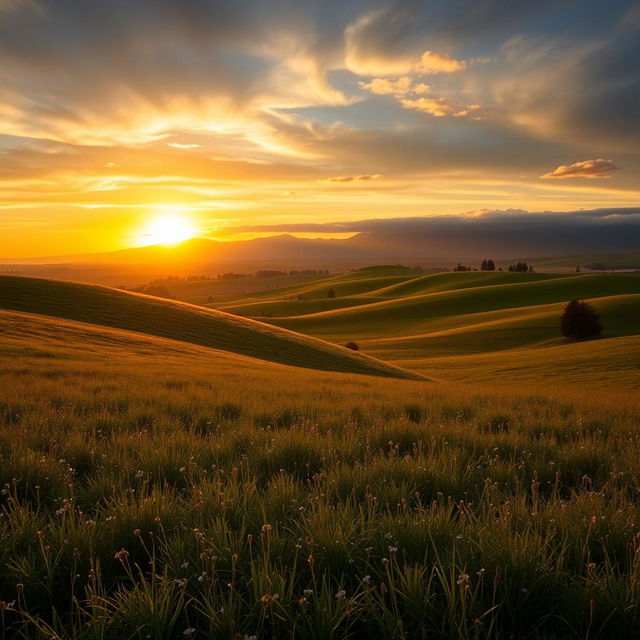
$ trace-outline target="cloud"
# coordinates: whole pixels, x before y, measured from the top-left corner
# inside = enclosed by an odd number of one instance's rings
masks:
[[[331,233],[424,233],[442,229],[457,228],[509,228],[521,231],[538,227],[553,232],[557,225],[568,227],[588,226],[595,227],[601,224],[615,224],[630,220],[640,228],[640,207],[624,207],[558,212],[543,211],[531,212],[521,209],[479,209],[453,215],[432,215],[367,219],[321,223],[287,223],[271,225],[248,225],[236,229],[243,232],[277,232],[300,233],[312,232]]]
[[[457,215],[367,219],[352,221],[321,223],[294,223],[274,225],[254,225],[235,228],[233,232],[274,233],[359,233],[364,235],[354,238],[354,248],[372,251],[378,256],[419,256],[424,259],[445,256],[452,259],[466,259],[473,256],[500,258],[534,258],[538,256],[613,251],[637,251],[637,238],[640,231],[640,207],[559,212],[531,212],[520,210],[497,210],[485,209]]]
[[[375,78],[368,82],[358,82],[360,87],[374,94],[381,95],[425,94],[431,89],[427,84],[421,83],[415,84],[413,79],[408,76],[403,76],[394,80],[387,78]]]
[[[202,148],[202,145],[196,143],[186,144],[175,142],[170,142],[172,143],[167,143],[169,147],[170,147],[183,150]]]
[[[422,26],[424,15],[416,1],[401,2],[397,0],[388,3],[384,6],[363,13],[345,28],[345,62],[347,69],[361,76],[401,75],[412,70],[416,60],[415,48],[424,36]]]
[[[416,99],[401,98],[400,102],[404,108],[417,110],[431,115],[435,117],[443,117],[447,116],[460,117],[464,117],[475,111],[479,110],[480,106],[476,104],[460,106],[444,98],[421,97]]]
[[[422,55],[420,60],[415,66],[415,71],[420,74],[429,74],[450,73],[462,70],[466,68],[466,62],[461,60],[457,60],[449,56],[425,51]]]
[[[326,179],[319,180],[318,182],[337,183],[341,183],[364,182],[373,180],[377,180],[383,177],[382,174],[360,174],[362,175],[348,176],[340,176],[330,177]]]
[[[640,121],[637,116],[637,106],[640,101],[640,39],[633,30],[620,30],[616,23],[614,32],[608,33],[604,24],[596,37],[580,38],[573,33],[556,36],[520,35],[510,38],[502,47],[500,65],[489,65],[484,73],[476,78],[476,88],[488,94],[485,100],[492,102],[505,118],[547,140],[559,140],[591,151],[595,148],[617,153],[629,153],[637,149],[640,142]]]
[[[597,179],[610,177],[610,172],[619,168],[610,160],[597,159],[573,163],[570,165],[561,165],[552,171],[539,177],[545,179],[559,179],[578,178]]]

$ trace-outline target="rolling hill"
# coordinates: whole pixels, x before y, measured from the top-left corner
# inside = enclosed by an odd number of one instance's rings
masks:
[[[615,371],[631,385],[640,383],[640,367],[633,365],[633,358],[640,354],[640,276],[632,274],[525,274],[506,272],[453,272],[426,274],[410,270],[398,274],[393,267],[377,267],[343,274],[302,287],[256,294],[253,301],[249,298],[230,302],[223,308],[234,313],[265,315],[269,323],[339,343],[354,339],[363,351],[378,358],[441,380],[479,381],[488,377],[495,381],[510,382],[509,371],[519,371],[519,378],[531,381],[557,380],[562,370],[568,376],[580,367],[582,379],[588,378],[600,384],[616,385]],[[574,298],[590,300],[600,314],[604,328],[603,339],[575,345],[559,335],[559,319],[566,301]],[[336,293],[336,298],[328,298],[326,292],[330,286]]]
[[[21,277],[0,276],[0,308],[66,319],[144,333],[287,365],[324,370],[398,377],[418,377],[416,375],[375,359],[320,340],[222,312],[99,286]]]

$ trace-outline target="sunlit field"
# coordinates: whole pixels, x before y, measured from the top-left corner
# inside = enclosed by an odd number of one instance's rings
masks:
[[[635,638],[640,616],[640,524],[637,493],[640,487],[640,414],[636,395],[589,377],[583,384],[556,380],[498,385],[476,379],[467,383],[406,379],[297,368],[206,346],[192,326],[191,343],[52,317],[68,306],[40,295],[39,301],[48,316],[14,311],[1,312],[0,480],[2,484],[0,527],[1,638],[109,639],[132,638]],[[133,295],[120,314],[131,319],[136,304],[157,304],[147,326],[158,334],[165,303]],[[601,347],[624,337],[588,342]]]

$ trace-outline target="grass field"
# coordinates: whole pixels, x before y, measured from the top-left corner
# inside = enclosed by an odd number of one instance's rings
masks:
[[[0,278],[0,639],[58,640],[310,638],[483,639],[635,639],[640,621],[640,458],[638,278],[632,275],[539,277],[515,274],[448,274],[431,276],[392,267],[352,272],[330,280],[345,284],[344,299],[378,300],[328,311],[268,320],[340,342],[350,337],[389,365],[323,342],[217,312],[103,288],[18,278]],[[590,298],[601,313],[606,337],[574,344],[558,336],[558,316],[570,297]],[[428,379],[408,379],[406,370],[422,372]],[[319,297],[327,285],[314,282]],[[270,304],[264,292],[253,297]]]
[[[398,267],[379,267],[372,270],[365,269],[314,283],[315,297],[299,300],[297,290],[262,292],[258,301],[241,300],[225,304],[223,308],[229,312],[260,316],[263,321],[340,344],[355,340],[364,353],[437,379],[473,381],[489,380],[494,384],[511,385],[515,371],[535,381],[557,384],[557,371],[570,371],[575,363],[582,363],[581,383],[588,383],[590,371],[595,385],[637,387],[640,382],[640,368],[632,365],[640,350],[640,274],[526,274],[503,272],[471,272],[424,274],[408,269],[398,275]],[[564,305],[573,298],[590,300],[600,314],[606,339],[626,337],[625,341],[606,344],[623,357],[611,357],[603,370],[602,359],[594,355],[608,350],[604,345],[573,345],[560,336],[559,321]],[[346,291],[329,299],[325,292],[339,282],[368,286]],[[401,282],[378,288],[379,281],[399,277]]]

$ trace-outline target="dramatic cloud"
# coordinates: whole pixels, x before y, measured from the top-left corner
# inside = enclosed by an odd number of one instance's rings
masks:
[[[46,247],[79,219],[90,228],[81,243],[101,240],[99,207],[114,206],[132,218],[156,203],[181,203],[191,209],[240,224],[263,220],[319,221],[326,219],[434,212],[446,213],[485,206],[566,209],[635,204],[640,199],[640,21],[636,3],[626,0],[612,3],[505,0],[311,0],[302,3],[289,0],[153,0],[82,0],[0,0],[0,206],[0,253],[18,237],[25,247],[34,237],[3,225],[7,219],[41,226],[40,247]],[[615,180],[567,180],[559,177],[607,177],[614,167],[575,165],[550,171],[561,158],[616,158]],[[381,174],[385,179],[371,183],[361,176]],[[84,217],[68,213],[70,207],[83,207]]]
[[[549,179],[586,178],[589,179],[610,178],[610,172],[619,168],[611,160],[598,159],[579,162],[568,165],[561,165],[552,171],[539,177]]]

